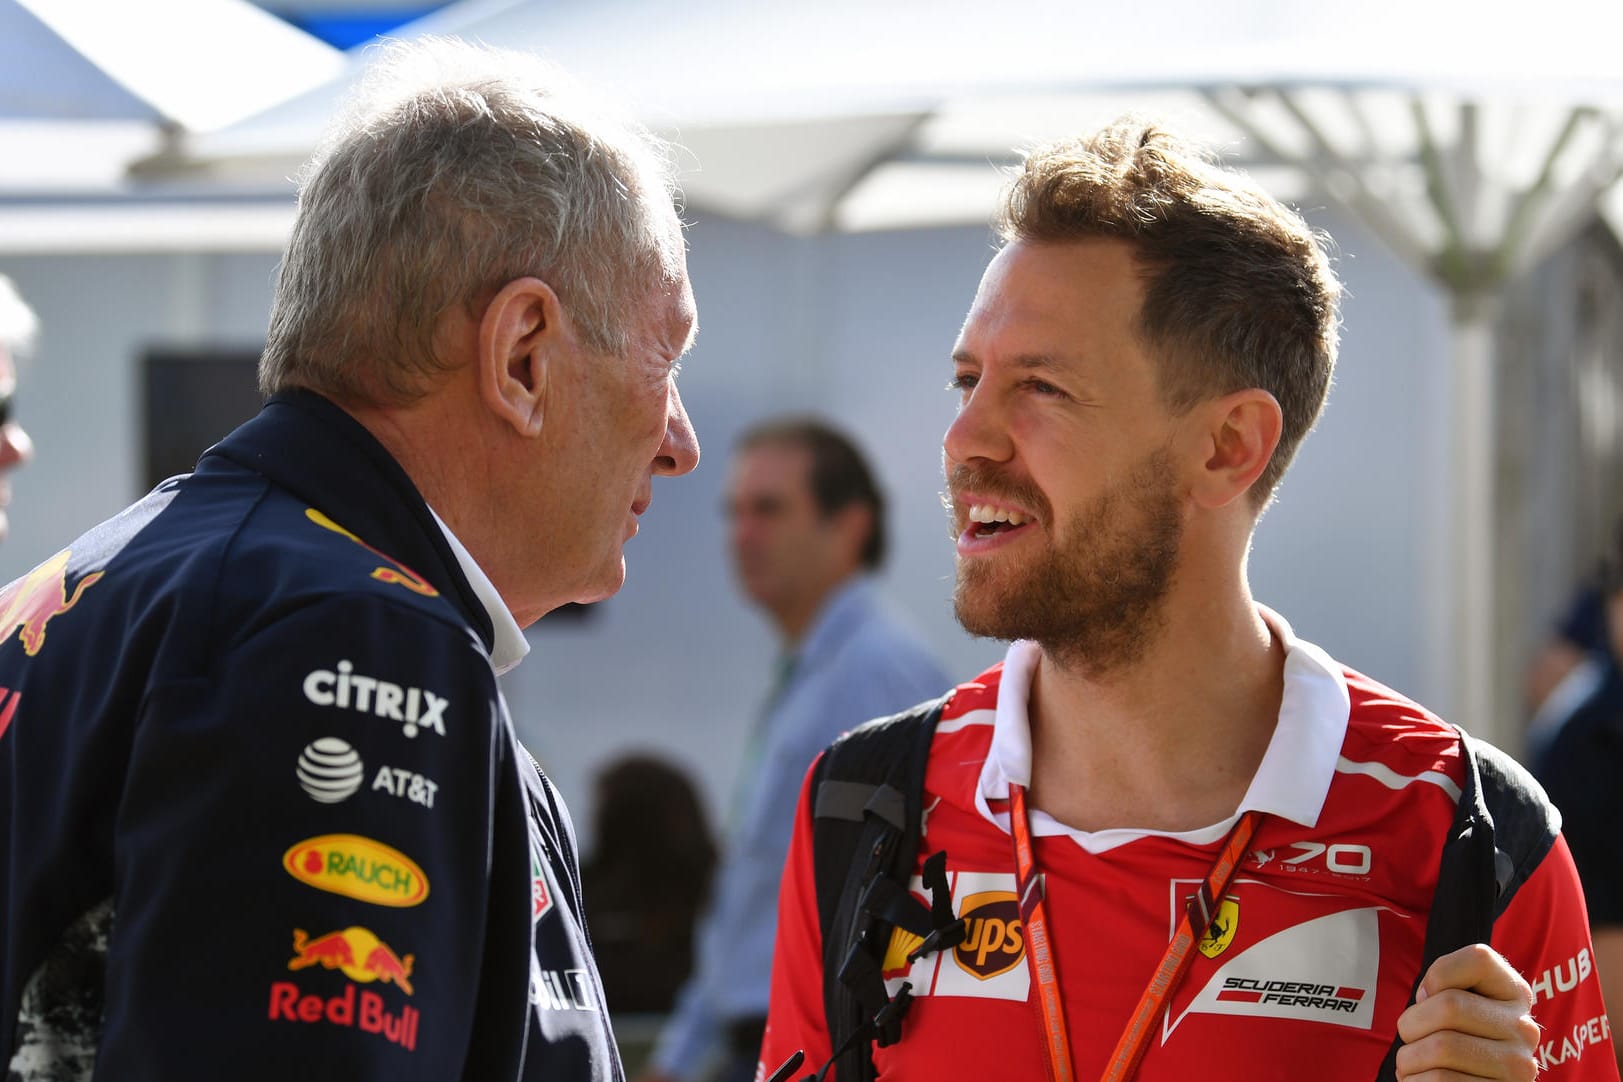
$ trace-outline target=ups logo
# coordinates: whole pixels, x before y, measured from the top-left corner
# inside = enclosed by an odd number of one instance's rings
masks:
[[[969,895],[961,902],[960,915],[966,922],[967,932],[965,940],[954,949],[953,956],[959,967],[979,980],[988,980],[1009,971],[1022,963],[1024,954],[1023,928],[1015,894],[1009,891],[987,891]]]

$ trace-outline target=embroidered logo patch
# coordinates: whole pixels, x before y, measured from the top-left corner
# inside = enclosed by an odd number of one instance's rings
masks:
[[[393,984],[407,995],[414,994],[410,978],[414,961],[412,953],[402,957],[369,930],[358,925],[310,939],[302,928],[293,931],[294,957],[286,964],[289,971],[295,971],[318,965],[330,970],[339,969],[352,980],[362,983],[377,981]]]
[[[373,904],[391,907],[409,907],[419,905],[428,895],[429,883],[421,869],[407,856],[376,840],[353,834],[329,834],[306,839],[289,848],[284,854],[283,867],[290,875],[309,886]]]
[[[85,591],[103,577],[104,572],[94,572],[79,579],[70,598],[66,583],[66,570],[71,557],[70,550],[64,549],[0,591],[0,645],[17,635],[27,655],[35,657],[43,647],[48,622],[72,609],[79,601]]]
[[[953,950],[953,957],[959,968],[982,982],[1005,973],[1022,963],[1024,958],[1024,936],[1016,896],[1012,891],[988,891],[969,895],[960,904],[959,915],[967,924],[966,939]]]
[[[1199,951],[1208,958],[1214,959],[1221,955],[1232,943],[1238,927],[1240,907],[1237,899],[1229,895],[1221,900],[1216,914],[1198,944]]]

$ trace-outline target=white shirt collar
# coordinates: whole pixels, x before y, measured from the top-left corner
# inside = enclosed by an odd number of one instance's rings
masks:
[[[441,517],[430,507],[430,511],[443,533],[464,575],[491,619],[493,630],[493,647],[489,654],[490,663],[497,676],[503,675],[517,665],[529,651],[529,643],[493,584]]]
[[[1202,846],[1220,840],[1244,811],[1253,809],[1309,826],[1315,825],[1333,778],[1349,719],[1350,699],[1342,669],[1318,646],[1297,638],[1283,617],[1259,605],[1259,613],[1285,648],[1284,689],[1279,718],[1267,750],[1237,810],[1225,820],[1193,831],[1171,832],[1137,828],[1112,829],[1092,832],[1073,830],[1039,810],[1031,809],[1031,828],[1036,835],[1068,835],[1087,851],[1097,854],[1146,836],[1163,836]],[[1010,644],[1000,679],[992,742],[980,775],[974,801],[982,817],[1008,832],[1008,812],[991,812],[988,799],[1007,799],[1009,783],[1030,784],[1031,748],[1028,709],[1029,690],[1041,650],[1036,643],[1022,640]]]

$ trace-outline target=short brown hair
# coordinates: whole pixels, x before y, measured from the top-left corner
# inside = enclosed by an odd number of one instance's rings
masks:
[[[1327,258],[1323,240],[1299,216],[1241,174],[1219,166],[1209,152],[1147,121],[1125,118],[1091,136],[1046,145],[1031,152],[1007,189],[997,224],[1002,239],[1046,243],[1105,237],[1129,241],[1145,277],[1145,296],[1136,327],[1159,361],[1159,389],[1168,407],[1182,412],[1205,399],[1252,387],[1268,390],[1279,403],[1284,417],[1281,438],[1253,493],[1258,507],[1268,499],[1323,406],[1334,368],[1338,330],[1336,304],[1340,288]]]

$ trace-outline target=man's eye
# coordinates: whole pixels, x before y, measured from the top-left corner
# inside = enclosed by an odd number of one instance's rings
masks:
[[[969,373],[959,373],[949,380],[945,389],[962,393],[973,389],[978,382],[978,377]]]
[[[1023,385],[1039,394],[1053,396],[1061,396],[1065,393],[1054,385],[1043,380],[1037,379],[1024,380]]]

